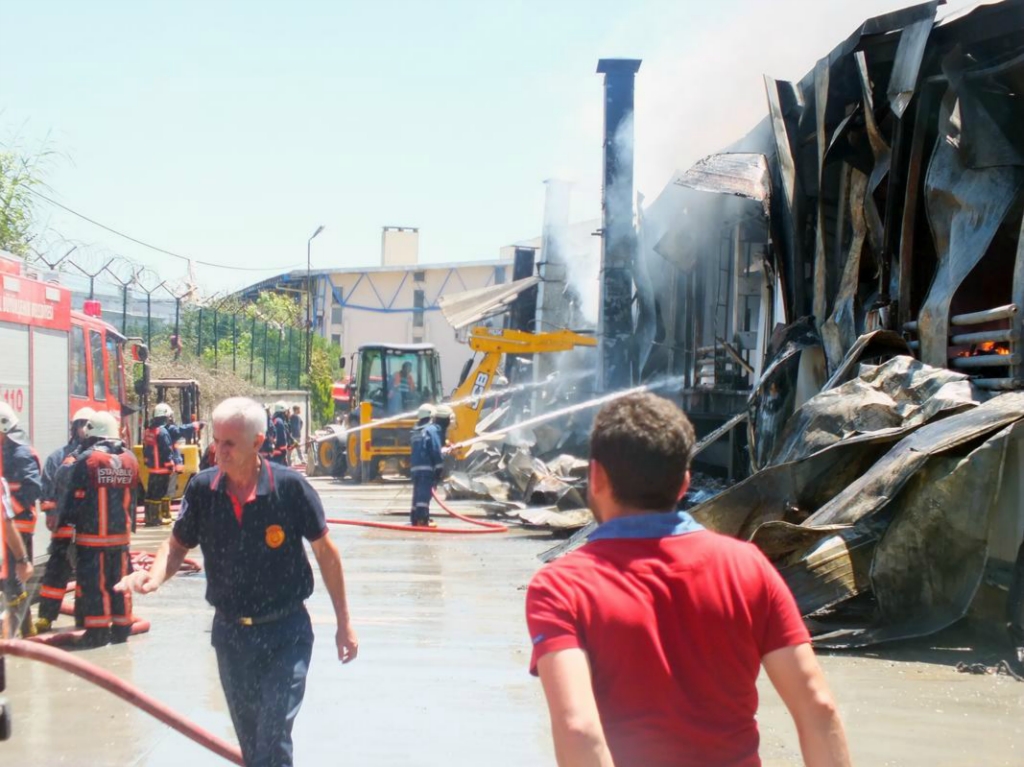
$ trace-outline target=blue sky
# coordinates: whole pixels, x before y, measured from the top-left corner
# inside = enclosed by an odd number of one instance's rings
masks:
[[[271,270],[278,266],[304,267],[306,239],[321,222],[327,229],[313,244],[314,267],[376,265],[382,225],[420,226],[423,263],[495,258],[500,246],[540,234],[546,177],[574,180],[573,215],[577,220],[599,216],[601,78],[593,72],[598,58],[619,56],[644,58],[637,82],[637,187],[651,199],[674,171],[740,136],[765,113],[761,73],[797,78],[868,16],[905,5],[891,0],[805,0],[688,2],[684,0],[589,0],[325,2],[195,2],[0,0],[0,25],[5,31],[0,60],[0,142],[27,150],[52,149],[44,179],[59,202],[147,242],[206,261]],[[42,241],[56,250],[67,240],[95,259],[117,253],[149,266],[169,280],[185,275],[184,265],[108,234],[45,203],[38,207]],[[196,268],[202,287],[210,291],[242,286],[272,273]]]

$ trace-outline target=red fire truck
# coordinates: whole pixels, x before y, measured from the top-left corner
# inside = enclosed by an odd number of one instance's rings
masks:
[[[82,407],[109,411],[120,421],[123,404],[128,401],[126,366],[126,339],[112,326],[101,319],[99,302],[86,301],[83,312],[72,310],[70,290],[57,284],[43,282],[27,276],[22,261],[0,250],[0,398],[11,405],[39,454],[42,458],[67,441],[70,415]]]

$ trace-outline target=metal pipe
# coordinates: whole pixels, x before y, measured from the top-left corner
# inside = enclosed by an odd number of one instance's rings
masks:
[[[981,324],[986,322],[1010,318],[1014,316],[1018,313],[1019,309],[1016,304],[1010,304],[998,307],[992,309],[958,315],[951,318],[950,323],[957,326]]]
[[[201,306],[198,311],[197,334],[197,357],[201,359],[202,351],[202,331],[203,313],[203,309]]]
[[[978,378],[976,379],[971,379],[971,383],[980,388],[990,390],[1013,390],[1024,389],[1024,379],[1018,378]]]
[[[306,351],[307,373],[311,373],[312,330],[313,332],[312,311],[312,287],[311,264],[311,242],[315,238],[325,229],[324,225],[319,225],[307,242],[306,308],[306,322],[307,326]]]
[[[633,182],[634,178],[633,129],[635,75],[641,64],[640,60],[626,59],[600,59],[596,71],[604,75],[604,126],[601,275],[599,313],[600,350],[599,387],[600,391],[612,391],[633,385],[632,353],[634,331],[632,266],[636,244],[633,222]]]
[[[256,338],[256,317],[254,313],[251,321],[250,342],[250,354],[249,377],[250,384],[253,380],[254,376],[254,361]]]
[[[951,345],[955,346],[991,342],[1013,342],[1019,340],[1019,333],[1014,329],[1004,329],[1000,330],[994,330],[982,331],[952,336],[950,340]]]
[[[264,332],[263,355],[263,387],[266,388],[267,384],[267,372],[269,351],[268,340],[269,324],[264,321]]]
[[[909,340],[907,343],[909,349],[914,350],[919,350],[922,343],[918,340]]]
[[[1019,354],[1002,355],[992,354],[990,355],[984,355],[965,357],[958,357],[954,358],[950,361],[951,367],[961,369],[985,368],[990,367],[1003,367],[1021,363]]]
[[[283,341],[283,328],[278,328],[278,341],[276,350],[275,369],[275,388],[280,390],[281,360],[281,352]]]

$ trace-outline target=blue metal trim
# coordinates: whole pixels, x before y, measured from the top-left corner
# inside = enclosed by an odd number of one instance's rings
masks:
[[[366,311],[389,314],[412,313],[419,311],[440,311],[440,308],[436,306],[426,307],[422,310],[409,308],[397,308],[391,309],[374,307],[355,304],[345,303],[341,305],[345,308],[361,311]]]
[[[389,308],[386,304],[384,300],[381,296],[372,280],[372,278],[369,274],[365,273],[366,274],[367,280],[374,292],[377,297],[381,307],[386,309]]]
[[[366,273],[364,272],[359,275],[359,277],[356,282],[350,290],[349,293],[350,296],[354,294],[360,284],[366,275]]]
[[[391,309],[400,292],[406,281],[409,275],[407,270],[403,275],[403,277],[391,300],[387,305],[386,309]]]
[[[450,269],[435,297],[427,308],[432,309],[437,307],[437,303],[448,283],[452,275],[455,271],[455,269]]]

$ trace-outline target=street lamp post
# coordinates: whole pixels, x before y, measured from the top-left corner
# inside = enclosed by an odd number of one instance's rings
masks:
[[[325,229],[324,225],[319,225],[307,242],[307,274],[306,297],[306,348],[307,374],[311,374],[312,328],[313,330],[312,313],[312,289],[311,266],[311,242],[315,238]]]

